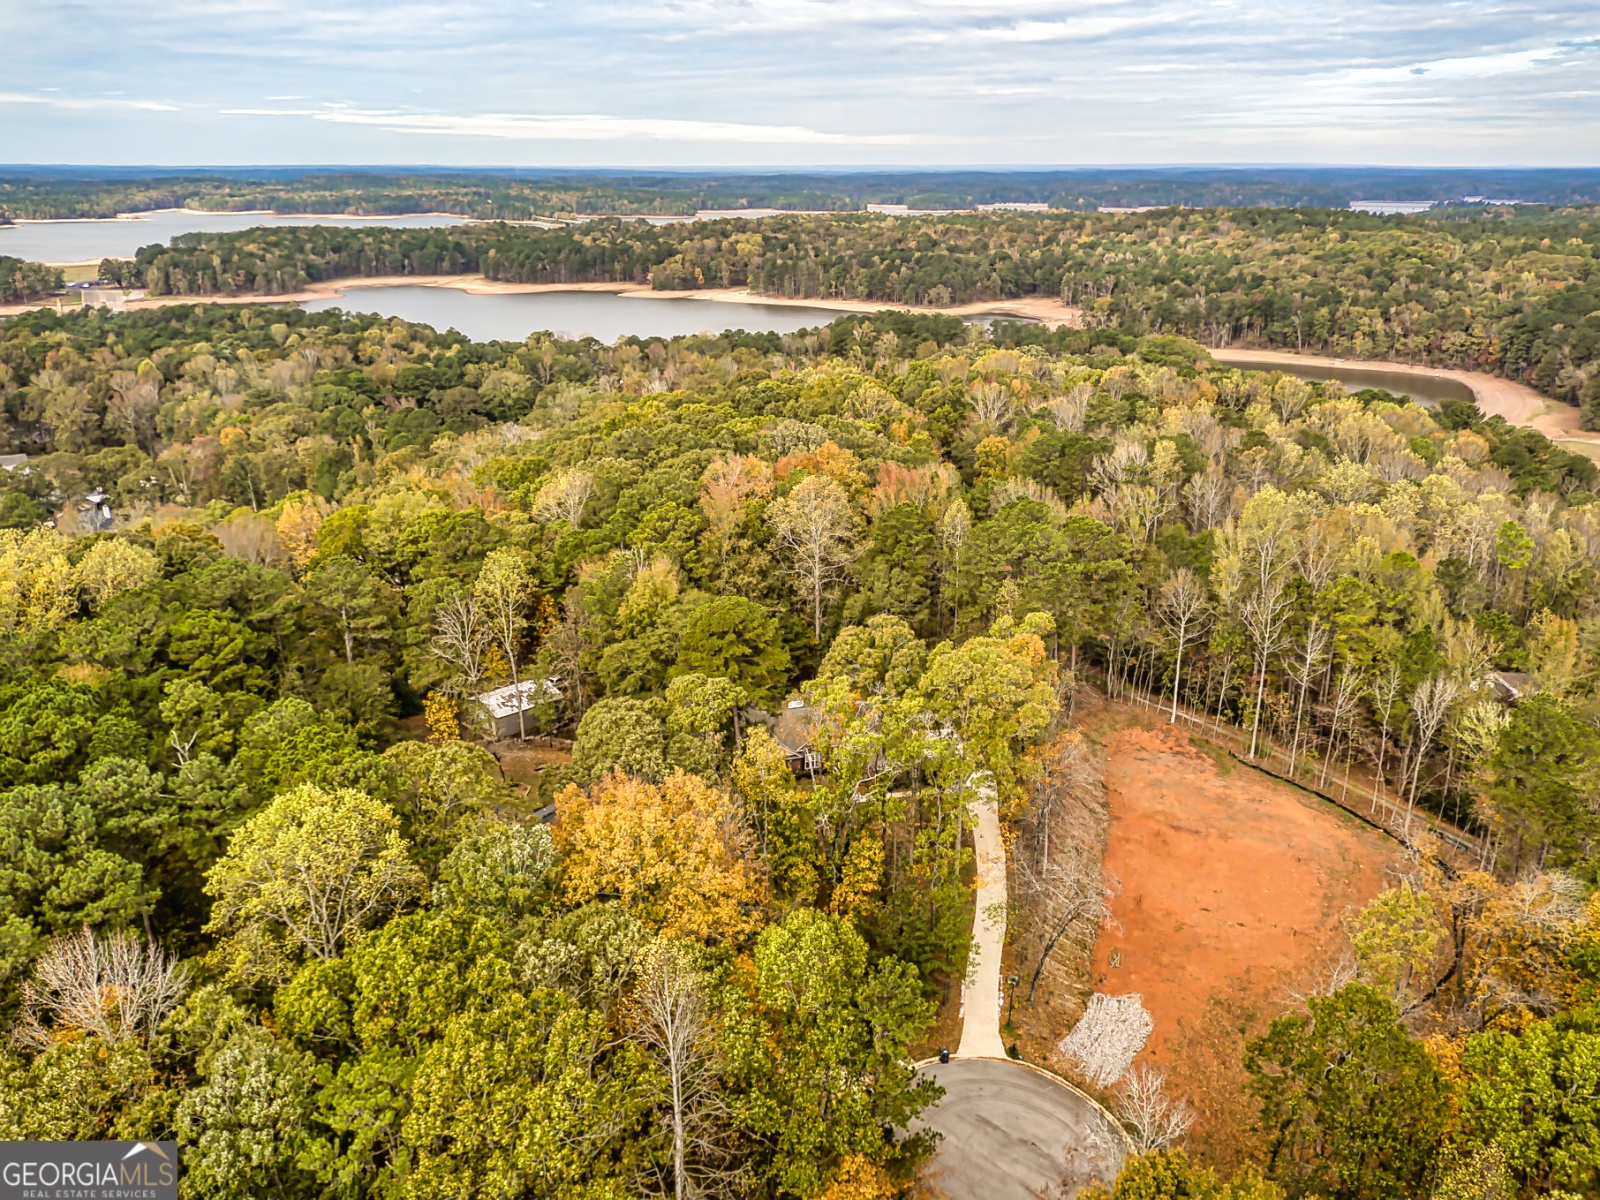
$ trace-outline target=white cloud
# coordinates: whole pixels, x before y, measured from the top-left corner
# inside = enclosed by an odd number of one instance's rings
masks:
[[[122,0],[0,4],[0,43],[12,48],[4,103],[35,105],[28,122],[0,120],[0,161],[90,160],[105,145],[138,161],[403,161],[407,155],[456,155],[451,161],[666,163],[702,166],[707,145],[731,163],[960,163],[1298,160],[1468,163],[1532,157],[1567,162],[1600,159],[1600,97],[1595,96],[1596,0],[1230,0],[586,0],[225,0],[169,0],[131,8]],[[147,63],[144,79],[183,81],[182,122],[155,116],[175,104],[108,97],[129,78],[117,63]],[[100,107],[107,116],[97,124],[70,118],[70,108]],[[43,88],[60,86],[72,103],[47,110]]]
[[[0,104],[39,105],[57,109],[72,110],[121,109],[155,112],[180,112],[179,106],[146,100],[128,100],[111,97],[48,95],[8,92],[0,92]]]
[[[404,134],[537,141],[639,140],[702,143],[751,143],[781,145],[896,146],[930,143],[937,140],[926,136],[876,133],[842,134],[791,125],[774,125],[664,118],[631,118],[594,114],[543,114],[509,113],[453,114],[365,110],[331,105],[322,109],[235,108],[219,110],[225,116],[306,117],[335,124],[369,126]]]

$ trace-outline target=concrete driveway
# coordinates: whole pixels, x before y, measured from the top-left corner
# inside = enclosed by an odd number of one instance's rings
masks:
[[[945,1088],[945,1097],[913,1126],[934,1129],[943,1135],[929,1178],[950,1200],[1037,1200],[1065,1184],[1064,1197],[1095,1178],[1110,1184],[1122,1160],[1126,1144],[1098,1107],[1055,1079],[1011,1060],[966,1058],[923,1068]]]

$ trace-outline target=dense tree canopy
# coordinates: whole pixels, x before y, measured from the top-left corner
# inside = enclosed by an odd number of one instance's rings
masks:
[[[772,295],[880,300],[936,306],[1027,296],[1055,297],[1081,308],[1088,326],[1192,337],[1214,347],[1242,343],[1464,367],[1499,373],[1600,413],[1596,238],[1600,225],[1593,209],[1457,215],[1399,220],[1343,211],[1259,209],[1160,210],[1128,216],[1085,214],[976,215],[910,219],[865,215],[771,217],[758,223],[724,220],[660,226],[613,220],[547,230],[490,225],[445,230],[319,227],[180,236],[171,247],[147,246],[130,263],[107,262],[101,273],[161,295],[285,294],[343,276],[481,272],[491,279],[531,283],[615,282],[665,289],[737,286]]]
[[[1129,1179],[1206,1194],[1421,1195],[1445,1170],[1437,1144],[1489,1154],[1518,1186],[1593,1191],[1591,1002],[1596,974],[1594,705],[1599,537],[1594,464],[1464,404],[1431,410],[1398,397],[1216,367],[1196,342],[1109,330],[968,329],[947,316],[851,318],[795,335],[479,343],[399,321],[197,305],[123,314],[26,314],[0,326],[5,436],[30,457],[0,482],[0,1001],[22,1034],[0,1056],[0,1135],[179,1137],[194,1196],[622,1196],[721,1179],[752,1195],[810,1198],[907,1184],[932,1147],[909,1123],[937,1092],[906,1065],[971,943],[971,802],[994,789],[1009,815],[1025,796],[1035,750],[1085,684],[1160,694],[1324,775],[1360,768],[1396,802],[1482,837],[1486,871],[1416,879],[1352,917],[1364,980],[1275,1023],[1249,1059],[1273,1161],[1229,1184],[1166,1160]],[[160,984],[137,1014],[110,1022],[62,1002],[53,967],[86,927]],[[487,731],[477,693],[519,683],[533,690],[521,729]],[[693,1037],[669,1053],[659,1024],[667,998],[696,1012]],[[1426,1047],[1405,1024],[1419,1005],[1449,1003],[1452,1022]]]

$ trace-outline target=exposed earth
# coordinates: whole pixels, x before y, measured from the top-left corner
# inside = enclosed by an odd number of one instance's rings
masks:
[[[1256,1033],[1326,974],[1348,945],[1341,919],[1387,886],[1386,873],[1404,863],[1398,844],[1335,806],[1242,765],[1167,725],[1157,714],[1119,703],[1094,712],[1085,731],[1103,742],[1106,752],[1105,780],[1111,821],[1105,868],[1121,885],[1110,905],[1117,924],[1101,932],[1092,958],[1093,990],[1114,994],[1139,993],[1154,1020],[1154,1032],[1139,1060],[1167,1071],[1170,1091],[1191,1100],[1201,1117],[1190,1140],[1194,1148],[1224,1164],[1235,1156],[1230,1142],[1254,1117],[1238,1062],[1246,1033]]]

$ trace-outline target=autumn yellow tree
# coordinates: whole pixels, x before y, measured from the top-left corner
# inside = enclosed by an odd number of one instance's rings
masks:
[[[863,1155],[847,1155],[842,1159],[834,1177],[820,1194],[819,1200],[893,1200],[900,1190],[886,1169]]]
[[[156,556],[148,550],[117,538],[108,538],[96,542],[78,563],[77,576],[81,591],[93,608],[97,608],[119,593],[148,583],[160,577],[160,563]]]
[[[315,498],[306,493],[297,493],[284,501],[274,527],[279,541],[297,569],[305,568],[317,551],[317,534],[323,520],[323,511]]]
[[[66,557],[67,539],[51,528],[41,527],[24,534],[16,530],[0,530],[0,632],[27,631],[59,625],[76,607],[76,573]]]
[[[798,789],[785,752],[765,728],[757,725],[744,737],[744,743],[732,766],[731,777],[736,793],[743,798],[746,814],[755,827],[773,891],[779,897],[809,904],[815,897],[818,887],[819,852],[815,819],[807,794]]]
[[[557,799],[556,841],[563,854],[562,889],[566,900],[576,906],[601,897],[614,897],[650,927],[667,936],[716,943],[736,943],[761,925],[759,909],[767,894],[743,814],[731,795],[697,777],[676,770],[659,786],[615,772],[585,790],[570,785]]]
[[[821,641],[825,601],[835,581],[842,577],[853,556],[854,517],[846,490],[835,480],[823,475],[812,475],[803,480],[788,496],[773,502],[768,511],[777,550],[798,591],[811,605],[815,636]]]

